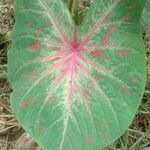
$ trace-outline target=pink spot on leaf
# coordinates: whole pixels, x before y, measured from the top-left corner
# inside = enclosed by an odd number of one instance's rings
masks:
[[[32,74],[28,77],[28,80],[32,81],[34,78],[38,73],[38,71],[37,70],[33,70]]]
[[[102,81],[104,80],[104,78],[97,74],[96,73],[95,77],[97,80]]]
[[[134,75],[131,77],[131,81],[134,83],[137,83],[138,81],[138,79],[136,75]]]
[[[132,96],[132,92],[131,89],[129,89],[126,85],[122,84],[121,85],[121,89],[127,93],[129,95],[127,96]]]
[[[91,95],[91,94],[87,89],[85,92],[85,95],[90,97]]]
[[[36,36],[39,37],[40,37],[43,32],[43,30],[44,29],[40,28],[36,30]]]
[[[27,75],[24,73],[20,73],[20,77],[25,77]]]
[[[51,60],[52,61],[57,61],[61,59],[60,57],[56,57]]]
[[[123,17],[124,22],[125,21],[129,21],[129,15],[128,17],[127,15]]]
[[[127,36],[131,36],[131,33],[129,32],[125,32],[126,37]]]
[[[32,26],[32,22],[28,22],[28,27],[31,28]]]
[[[49,19],[46,23],[48,27],[51,27],[51,23]]]
[[[103,38],[102,40],[102,44],[105,46],[110,44],[110,42],[108,38]]]
[[[119,57],[122,58],[129,56],[128,55],[128,51],[124,50],[119,52]]]
[[[94,144],[94,140],[92,136],[90,134],[88,137],[88,142],[90,145]]]
[[[93,56],[96,57],[102,57],[102,52],[99,50],[94,50],[92,53]]]
[[[76,83],[75,82],[76,88],[76,89],[78,93],[81,97],[85,105],[86,110],[89,114],[91,111],[90,110],[87,102],[83,91],[81,87]]]
[[[23,109],[24,109],[29,106],[35,102],[35,98],[31,98],[33,99],[30,99],[26,101],[20,103],[19,107]]]
[[[108,126],[109,125],[105,122],[107,121],[103,121],[100,125],[101,128],[107,128]]]
[[[116,31],[116,27],[112,27],[106,32],[106,36],[109,36]]]
[[[40,128],[40,132],[42,133],[46,131],[48,129],[46,128],[42,128],[44,127]]]
[[[53,47],[53,50],[55,51],[59,51],[62,50],[58,47]]]
[[[42,48],[41,42],[38,41],[33,44],[34,45],[29,46],[29,47],[33,52],[38,50]]]
[[[109,138],[109,137],[108,133],[103,133],[103,135],[102,135],[105,140],[108,140]]]

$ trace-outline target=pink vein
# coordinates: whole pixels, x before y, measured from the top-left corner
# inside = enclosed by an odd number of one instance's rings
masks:
[[[51,14],[50,15],[54,23],[60,34],[62,38],[63,43],[69,48],[73,48],[72,47],[68,39],[67,39],[62,31],[62,30],[57,22]]]
[[[99,24],[96,24],[90,32],[89,34],[88,32],[88,34],[84,40],[83,40],[79,46],[79,50],[80,49],[83,47],[85,46],[83,45],[87,45],[85,44],[89,42],[96,31],[100,26]]]
[[[101,94],[105,97],[105,99],[108,103],[112,111],[113,112],[117,122],[117,123],[119,127],[119,123],[117,119],[117,115],[111,103],[110,102],[110,101],[106,95],[97,84],[93,77],[91,75],[88,71],[82,64],[78,63],[78,65],[81,70],[87,77],[91,82],[92,80],[92,83],[96,86],[97,90],[99,90]]]
[[[99,71],[103,73],[113,79],[115,78],[110,74],[108,70],[106,69],[101,65],[91,61],[87,58],[83,56],[80,54],[79,56],[84,62],[88,63],[94,68],[95,68]]]
[[[57,52],[56,54],[52,55],[43,56],[28,62],[27,62],[21,66],[16,70],[16,72],[23,68],[23,67],[27,66],[31,64],[44,62],[48,61],[52,61],[54,59],[58,57],[60,57],[61,60],[63,57],[64,56],[68,56],[68,55],[70,52],[66,50],[67,51],[58,52],[60,53]]]
[[[67,47],[71,48],[70,42],[69,41],[62,31],[62,30],[59,25],[59,23],[57,23],[57,22],[51,14],[51,12],[50,14],[48,10],[45,6],[44,4],[41,0],[39,1],[43,4],[44,8],[48,14],[44,13],[43,13],[43,11],[40,13],[38,13],[40,12],[39,11],[32,9],[26,9],[22,11],[28,11],[26,10],[31,11],[37,13],[41,14],[41,13],[46,14],[44,15],[48,15],[48,17],[50,17],[54,23],[54,24],[56,27],[56,28],[61,36],[61,40]]]
[[[92,82],[95,86],[99,88],[96,82],[89,72],[88,72],[87,68],[83,67],[85,66],[83,65],[82,64],[78,62],[77,64],[80,69],[87,77],[91,82],[92,80]]]
[[[80,86],[76,83],[76,88],[77,90],[84,102],[87,110],[89,113],[90,115],[91,113],[91,112],[87,102],[84,95]]]
[[[99,87],[94,79],[88,71],[81,63],[77,63],[77,64],[81,70],[86,76],[89,80],[90,81],[92,82],[101,93],[105,98],[109,101],[107,96],[105,94]]]
[[[75,24],[74,27],[74,32],[73,45],[76,49],[78,45],[79,40],[78,42],[78,39],[77,30],[77,26]]]
[[[66,75],[68,71],[68,69],[64,69],[66,70],[62,73],[61,74],[58,78],[57,80],[49,92],[42,105],[37,115],[37,120],[39,117],[39,116],[45,105],[48,101],[51,96],[55,91],[61,83],[62,81],[63,83],[63,79],[64,80]]]
[[[66,62],[71,58],[66,58],[58,62],[53,65],[48,69],[43,72],[45,73],[42,73],[42,75],[40,77],[31,87],[25,94],[20,101],[21,102],[30,91],[40,82],[47,76],[54,71],[59,67],[62,65],[64,65],[62,64]]]
[[[119,48],[114,46],[108,46],[106,45],[106,46],[93,46],[91,45],[91,46],[84,46],[83,50],[85,50],[85,51],[93,51],[94,50],[100,49],[101,50],[101,49],[113,49],[113,48]],[[120,48],[120,47],[119,47]]]
[[[51,43],[48,41],[40,40],[41,42],[47,46],[52,47],[59,47],[57,48],[64,46],[61,42],[55,42]]]
[[[79,47],[79,49],[83,47],[85,44],[86,46],[86,42],[87,43],[91,40],[97,29],[99,29],[101,27],[106,27],[100,24],[104,21],[104,20],[106,17],[110,12],[117,4],[120,0],[116,0],[118,1],[114,2],[114,5],[113,3],[107,11],[106,9],[106,13],[105,11],[104,16],[101,17],[96,24],[92,27],[91,31],[87,34],[85,38],[81,43]]]
[[[91,45],[87,45],[86,47],[86,44],[83,48],[83,50],[88,51],[88,50],[91,51],[99,49],[121,49],[134,50],[135,52],[135,49],[123,46],[109,46],[111,45],[107,46],[109,45],[103,46],[99,46]]]
[[[96,132],[96,128],[94,123],[93,118],[91,114],[91,111],[89,107],[83,92],[82,91],[81,87],[76,83],[74,84],[76,84],[76,88],[84,102],[86,108],[89,114],[91,121],[93,124],[95,130]]]
[[[78,56],[84,61],[84,62],[89,63],[92,67],[97,69],[99,71],[103,73],[112,79],[118,81],[123,84],[126,88],[131,89],[128,85],[119,78],[113,75],[106,69],[101,65],[91,61],[87,58],[81,55]]]
[[[34,60],[28,62],[23,65],[24,66],[29,65],[33,63],[41,62],[42,60],[42,62],[45,61],[43,62],[48,61],[54,60],[53,59],[58,57],[63,58],[63,56],[65,56],[69,54],[71,52],[67,51],[63,51],[58,53],[57,53],[53,55],[49,55],[40,57]]]
[[[56,27],[58,31],[61,36],[61,38],[62,42],[67,46],[65,47],[71,48],[72,48],[72,47],[69,40],[67,38],[64,34],[61,28],[60,27],[59,23],[57,22],[53,16],[48,10],[43,2],[43,1],[40,0],[40,1],[43,5],[44,8],[54,23],[54,24]]]
[[[60,16],[61,14],[61,21],[60,19],[58,25],[62,25],[61,24],[64,19],[64,12],[61,12]],[[63,9],[63,11],[64,11],[64,10]]]
[[[69,87],[68,98],[68,102],[70,106],[72,103],[72,101],[73,97],[72,99],[73,95],[73,90],[75,78],[76,65],[77,59],[76,61],[77,57],[76,53],[75,52],[72,56],[71,60],[70,61],[70,68],[69,72],[70,76]]]

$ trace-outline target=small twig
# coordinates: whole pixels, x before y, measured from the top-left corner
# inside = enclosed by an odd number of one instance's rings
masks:
[[[0,133],[2,133],[8,130],[17,126],[18,125],[14,125],[9,127],[8,127],[2,130],[0,130]]]
[[[142,114],[150,115],[150,112],[140,111],[141,115]]]
[[[13,118],[15,116],[13,115],[0,115],[0,118]]]
[[[79,1],[77,0],[73,0],[71,11],[72,16],[74,20],[75,24],[78,24],[79,14],[78,10],[79,12]]]
[[[145,94],[150,94],[150,91],[146,90],[145,89]]]
[[[0,104],[1,105],[10,113],[12,113],[11,110],[1,103]]]
[[[140,134],[143,134],[141,135],[146,134],[142,132],[137,130],[131,129],[129,127],[128,131]]]

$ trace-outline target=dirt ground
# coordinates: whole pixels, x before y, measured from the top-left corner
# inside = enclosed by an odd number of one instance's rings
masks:
[[[11,30],[13,26],[14,22],[14,0],[0,0],[0,150],[40,150],[40,148],[22,128],[18,123],[15,118],[10,108],[10,95],[12,91],[11,87],[7,79],[7,52],[10,48],[11,42]],[[113,144],[105,150],[150,150],[150,33],[147,33],[143,28],[143,38],[145,43],[146,49],[146,54],[148,73],[147,84],[141,105],[131,125],[123,136],[120,138]],[[84,4],[80,8],[88,6],[87,0],[84,0]]]

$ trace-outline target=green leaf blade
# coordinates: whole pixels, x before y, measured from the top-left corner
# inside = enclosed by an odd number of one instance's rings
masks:
[[[13,39],[12,48],[9,54],[9,78],[13,86],[14,91],[12,95],[12,108],[17,118],[21,124],[45,150],[55,149],[64,150],[68,150],[85,149],[89,150],[102,149],[115,140],[127,129],[139,105],[144,89],[146,77],[144,45],[142,39],[140,31],[141,27],[140,22],[140,16],[144,2],[137,1],[136,6],[126,9],[134,2],[114,0],[106,1],[101,1],[99,8],[96,2],[91,6],[89,13],[95,9],[94,18],[90,15],[85,18],[85,22],[80,26],[75,26],[72,21],[67,8],[61,0],[57,2],[49,0],[48,1],[34,0],[27,2],[25,0],[19,1],[16,2],[16,24],[13,31]],[[113,14],[109,18],[110,10]],[[118,10],[120,13],[118,16]]]

